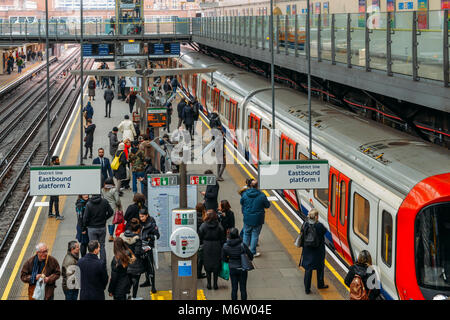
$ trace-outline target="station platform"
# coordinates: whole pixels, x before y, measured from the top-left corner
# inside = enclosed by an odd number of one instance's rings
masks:
[[[16,64],[14,66],[14,70],[9,75],[5,70],[5,74],[0,74],[0,92],[1,92],[3,88],[7,86],[13,82],[22,78],[25,77],[31,73],[34,73],[41,66],[45,65],[45,61],[36,60],[34,61],[26,61],[26,67],[21,70],[21,73],[18,73],[18,68]]]
[[[301,250],[293,245],[301,225],[300,220],[287,205],[282,198],[276,196],[274,192],[266,192],[272,205],[266,212],[265,223],[260,234],[258,251],[262,254],[254,259],[255,270],[249,272],[247,286],[248,300],[337,300],[348,299],[348,290],[343,283],[344,267],[327,253],[325,273],[325,283],[329,285],[328,289],[318,291],[314,272],[311,293],[306,296],[303,283],[304,270],[298,266]],[[76,227],[75,196],[60,196],[60,212],[66,218],[61,221],[47,217],[48,207],[39,205],[48,201],[48,197],[34,197],[27,211],[9,252],[0,268],[0,300],[27,300],[27,285],[20,281],[20,272],[24,262],[35,254],[36,243],[45,242],[48,246],[50,255],[56,258],[61,265],[67,250],[67,243],[75,239]],[[247,178],[258,175],[234,150],[232,144],[227,143],[227,158],[235,160],[233,164],[227,164],[223,177],[224,181],[220,182],[219,201],[225,199],[229,201],[235,214],[236,226],[240,231],[243,225],[240,203],[240,197],[237,191],[244,185]],[[129,105],[115,97],[112,104],[111,118],[104,118],[105,106],[102,88],[97,87],[95,101],[91,102],[94,109],[93,122],[96,126],[93,149],[93,158],[97,157],[97,149],[101,147],[105,148],[105,155],[110,159],[108,133],[123,120],[125,114],[129,114]],[[61,165],[75,165],[79,163],[80,141],[80,129],[79,108],[75,108],[55,153],[60,157]],[[171,281],[170,252],[159,253],[159,268],[156,272],[156,294],[151,294],[150,288],[139,288],[138,295],[146,300],[166,300],[171,298],[172,285]],[[214,300],[231,300],[231,282],[219,278],[219,290],[207,290],[206,279],[199,279],[197,285],[199,299]],[[208,168],[216,172],[216,165],[192,165],[187,166],[188,173],[202,173]],[[132,202],[133,194],[131,190],[124,190],[121,200],[125,211]],[[110,276],[110,265],[113,254],[113,247],[106,237],[106,251],[108,272]],[[55,300],[64,300],[60,277],[56,283]],[[204,118],[197,122],[196,131],[200,133],[209,126]],[[171,132],[178,122],[176,111],[172,115]],[[198,202],[203,200],[200,192],[206,189],[199,186],[197,198]],[[86,89],[84,99],[84,105],[88,100]],[[106,300],[112,300],[105,289]],[[84,164],[90,164],[93,160],[88,158]],[[140,283],[145,282],[145,277],[141,275]],[[175,111],[179,98],[173,104]],[[160,130],[160,135],[164,134],[166,130]]]

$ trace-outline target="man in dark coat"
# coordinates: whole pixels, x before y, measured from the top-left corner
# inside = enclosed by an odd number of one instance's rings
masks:
[[[100,254],[101,259],[106,263],[105,241],[106,233],[106,222],[108,218],[112,217],[114,212],[106,199],[104,199],[99,195],[93,195],[89,200],[86,206],[83,219],[83,226],[87,228],[88,236],[90,240],[97,240],[100,244],[101,247]]]
[[[165,106],[167,110],[166,119],[166,124],[167,132],[170,133],[171,116],[172,116],[173,109],[172,104],[171,102],[167,102],[164,106]]]
[[[93,145],[94,133],[96,126],[97,125],[93,124],[91,119],[86,120],[85,131],[85,139],[84,137],[85,145],[85,154],[83,158],[83,159],[87,159],[88,152],[89,150],[90,154],[89,158],[93,158],[92,151]]]
[[[113,158],[114,157],[118,147],[119,143],[120,143],[117,137],[118,129],[117,127],[113,127],[112,131],[108,134],[110,150],[110,154]]]
[[[105,105],[105,117],[107,117],[111,118],[111,109],[112,101],[114,98],[114,93],[111,89],[111,87],[109,84],[108,86],[104,93]]]
[[[178,125],[176,129],[178,129],[181,125],[183,121],[183,116],[182,118],[184,107],[185,109],[186,103],[185,99],[183,99],[178,103],[177,108],[178,118]]]
[[[208,185],[205,192],[201,192],[204,197],[204,202],[206,210],[211,209],[215,210],[216,212],[218,207],[218,203],[219,183],[218,185],[217,181],[215,185]],[[207,170],[203,173],[206,174],[213,174],[212,170]]]
[[[324,284],[325,249],[325,239],[326,229],[322,223],[318,222],[318,213],[317,209],[312,209],[308,214],[307,220],[304,224],[301,232],[303,233],[306,227],[313,228],[315,229],[316,237],[318,237],[318,247],[304,245],[304,237],[302,237],[301,246],[303,247],[301,259],[299,265],[305,268],[305,278],[304,276],[305,293],[310,294],[312,274],[313,269],[317,271],[317,281],[318,289],[325,289],[329,286]]]
[[[265,194],[258,189],[258,180],[253,180],[250,185],[250,189],[243,193],[240,202],[244,219],[244,233],[243,242],[248,246],[255,257],[259,257],[260,253],[256,251],[256,247],[265,217],[265,209],[270,207],[270,203]]]
[[[104,289],[105,291],[108,281],[108,276],[105,262],[97,257],[100,250],[100,243],[96,240],[91,240],[88,244],[88,254],[79,260],[77,264],[80,270],[80,300],[105,300]]]
[[[184,108],[182,112],[182,118],[186,127],[186,130],[190,133],[191,137],[194,135],[194,126],[193,128],[194,120],[194,113],[192,105],[192,102],[189,102]]]
[[[111,170],[110,162],[108,158],[104,157],[104,149],[99,147],[98,152],[98,157],[93,160],[93,164],[100,165],[101,165],[101,186],[103,186],[105,180],[109,177],[113,178],[112,168]]]

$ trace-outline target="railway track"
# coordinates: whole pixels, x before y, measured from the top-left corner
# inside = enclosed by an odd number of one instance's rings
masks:
[[[31,200],[29,196],[29,178],[26,174],[30,165],[42,165],[47,163],[47,140],[45,120],[46,120],[46,104],[35,114],[32,120],[28,122],[27,129],[14,139],[17,140],[0,165],[0,260],[2,260],[7,251],[7,248],[11,239],[19,225],[23,212],[23,208],[27,206]],[[57,128],[51,138],[50,156],[52,154],[76,103],[79,96],[79,86],[75,86],[75,78],[71,75],[63,81],[54,94],[50,102],[51,126]],[[85,68],[88,69],[92,67],[94,61],[85,61]],[[70,92],[67,94],[69,88],[71,88]],[[28,106],[23,110],[28,110]],[[14,129],[10,132],[14,133]]]

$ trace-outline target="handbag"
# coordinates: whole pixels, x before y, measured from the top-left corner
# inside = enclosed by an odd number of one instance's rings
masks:
[[[117,170],[119,168],[120,164],[120,156],[121,156],[123,152],[121,152],[118,157],[117,155],[116,155],[111,163],[111,169],[113,170]]]
[[[241,254],[241,270],[246,271],[250,271],[254,269],[254,265],[253,264],[249,258],[243,245],[242,243],[241,245],[243,251]]]
[[[115,224],[119,224],[123,222],[124,220],[124,216],[123,211],[119,210],[117,210],[114,215],[114,217],[112,223]]]
[[[297,236],[294,242],[294,245],[299,248],[302,246],[302,242],[303,234],[301,231]]]
[[[122,222],[118,224],[115,232],[115,236],[118,237],[125,231],[125,224],[123,220]]]
[[[222,261],[222,266],[220,272],[218,276],[223,279],[225,280],[229,280],[230,274],[229,264],[226,262]]]

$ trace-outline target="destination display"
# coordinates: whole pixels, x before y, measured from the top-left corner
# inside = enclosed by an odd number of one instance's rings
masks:
[[[114,59],[114,44],[83,44],[83,56],[84,58],[105,59]]]
[[[147,111],[147,116],[148,126],[151,127],[162,127],[166,126],[167,116],[167,109],[165,108],[148,108]]]
[[[148,43],[148,52],[149,58],[160,58],[179,57],[181,52],[180,43],[178,42],[166,42],[164,43]]]

